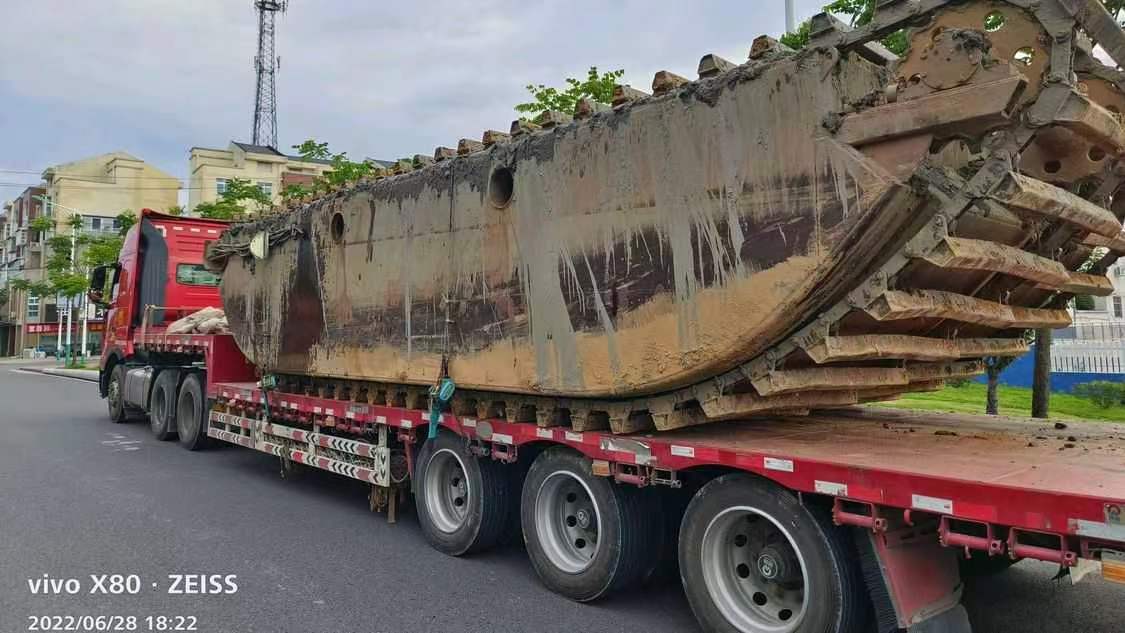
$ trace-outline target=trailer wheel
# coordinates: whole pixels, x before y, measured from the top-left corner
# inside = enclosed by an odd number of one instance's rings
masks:
[[[171,439],[176,433],[176,403],[177,388],[179,381],[179,370],[164,370],[159,373],[152,390],[150,397],[150,424],[153,434],[158,440],[165,441]]]
[[[184,379],[180,387],[176,409],[176,424],[178,432],[178,438],[181,445],[189,450],[199,450],[207,447],[208,439],[206,431],[207,418],[206,405],[199,373],[194,372],[188,374]]]
[[[589,459],[567,449],[553,448],[542,453],[532,464],[524,483],[521,504],[521,521],[527,552],[538,575],[547,587],[559,594],[580,602],[592,601],[639,582],[652,569],[658,554],[659,534],[655,527],[660,521],[658,508],[642,490],[617,484],[608,478],[593,476]]]
[[[679,547],[680,568],[684,589],[695,616],[705,631],[728,633],[838,633],[862,630],[869,611],[863,583],[845,531],[832,525],[827,513],[802,505],[794,495],[768,482],[741,474],[729,474],[711,481],[696,494],[683,517]]]
[[[453,434],[442,432],[434,439],[426,441],[419,454],[416,469],[416,488],[418,517],[424,536],[435,549],[454,557],[483,551],[494,546],[502,535],[512,501],[504,465],[491,460],[481,459],[470,453],[464,442]]]
[[[107,388],[106,397],[109,416],[112,422],[117,423],[123,423],[127,421],[128,417],[128,413],[124,401],[124,395],[125,367],[123,364],[117,364],[111,372]]]

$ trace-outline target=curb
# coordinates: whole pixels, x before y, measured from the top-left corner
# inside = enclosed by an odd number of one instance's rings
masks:
[[[74,370],[54,368],[34,367],[19,367],[20,370],[35,373],[52,376],[64,377],[91,382],[97,382],[98,380],[96,373],[92,376],[84,373],[80,373],[88,370]]]

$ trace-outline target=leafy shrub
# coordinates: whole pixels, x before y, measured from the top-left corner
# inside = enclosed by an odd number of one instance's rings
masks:
[[[1094,381],[1078,384],[1073,389],[1072,394],[1090,400],[1103,409],[1125,401],[1125,383],[1106,381]]]

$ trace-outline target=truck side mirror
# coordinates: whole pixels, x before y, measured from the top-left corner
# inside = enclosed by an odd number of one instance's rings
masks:
[[[94,267],[90,274],[87,295],[89,300],[96,305],[102,308],[106,308],[109,304],[105,299],[105,288],[111,266],[105,265]]]

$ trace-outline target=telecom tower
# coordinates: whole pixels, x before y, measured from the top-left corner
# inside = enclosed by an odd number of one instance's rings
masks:
[[[277,148],[277,124],[275,76],[279,65],[279,57],[275,56],[275,14],[286,11],[288,0],[254,0],[253,4],[259,15],[258,51],[253,63],[256,73],[256,91],[251,144]]]

